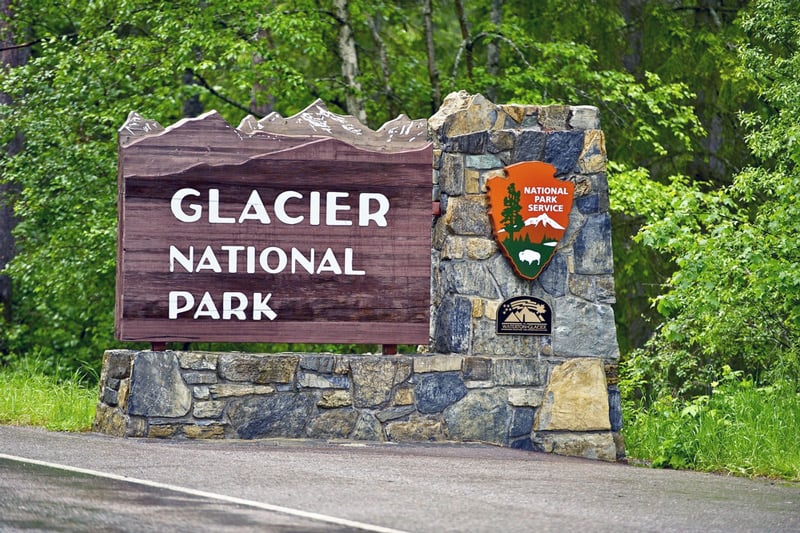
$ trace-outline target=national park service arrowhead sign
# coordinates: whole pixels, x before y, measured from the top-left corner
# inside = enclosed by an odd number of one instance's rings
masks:
[[[516,273],[523,278],[531,280],[536,279],[554,255],[558,243],[565,233],[568,225],[574,190],[573,183],[555,178],[556,168],[549,164],[537,161],[527,161],[505,167],[507,177],[496,177],[487,181],[489,200],[489,213],[495,238],[504,254],[510,261]]]

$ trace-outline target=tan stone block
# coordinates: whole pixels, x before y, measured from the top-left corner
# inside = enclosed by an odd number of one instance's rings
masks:
[[[549,106],[543,106],[539,108],[539,122],[543,129],[551,131],[558,131],[567,129],[571,109],[569,106],[557,105],[551,105]]]
[[[463,357],[459,356],[445,355],[437,355],[426,357],[419,357],[414,359],[414,373],[441,372],[460,371],[462,365]]]
[[[508,403],[513,406],[522,407],[537,407],[541,405],[544,397],[544,389],[525,388],[520,389],[508,389]]]
[[[170,438],[174,436],[176,432],[176,425],[150,425],[148,429],[147,436],[149,438]]]
[[[526,116],[538,112],[538,106],[526,105],[519,105],[511,104],[509,105],[501,105],[500,108],[517,123],[521,124]]]
[[[121,379],[120,383],[117,398],[117,403],[119,407],[123,412],[127,411],[127,406],[130,393],[130,378]]]
[[[220,424],[212,424],[208,425],[191,425],[183,426],[183,433],[187,438],[198,439],[222,438],[224,435],[224,426]]]
[[[484,310],[484,303],[483,299],[476,297],[471,298],[472,304],[472,318],[479,318],[483,316]]]
[[[566,361],[553,369],[544,394],[544,399],[534,421],[534,429],[545,431],[587,431],[610,430],[608,398],[606,379],[602,360],[592,358],[578,358]]]
[[[215,370],[217,366],[218,354],[203,352],[178,352],[177,354],[181,369],[200,370]]]
[[[462,259],[464,256],[464,240],[458,237],[447,236],[442,247],[442,259]]]
[[[585,174],[589,174],[605,172],[606,168],[607,156],[605,145],[605,139],[603,130],[587,130],[584,134],[584,146],[581,154],[578,160],[578,165],[581,172]]]
[[[466,239],[465,248],[467,257],[476,260],[482,260],[487,259],[494,255],[497,251],[498,247],[495,241],[491,239],[473,237]]]
[[[490,320],[497,321],[497,313],[499,306],[503,303],[499,301],[487,300],[485,307],[485,317]]]
[[[386,425],[387,438],[391,441],[400,442],[447,441],[447,434],[442,421],[438,420],[424,418],[417,416],[413,416],[407,421],[392,422]]]
[[[481,192],[480,170],[469,168],[465,170],[465,192],[468,194],[477,194]]]
[[[402,387],[396,391],[393,404],[396,406],[402,406],[413,405],[414,401],[414,393],[412,388],[408,387]]]
[[[351,393],[348,391],[342,390],[326,391],[317,404],[318,407],[328,409],[348,406],[352,405],[353,401]]]
[[[217,384],[209,386],[209,388],[213,396],[217,398],[228,397],[243,396],[252,394],[261,395],[271,394],[275,392],[275,388],[269,385],[257,385],[235,384]]]
[[[445,118],[445,133],[448,137],[452,137],[494,129],[501,129],[504,125],[507,114],[495,104],[481,95],[472,95],[458,94],[452,102],[452,106],[448,102],[448,97],[439,112],[429,120],[429,124],[433,121],[432,128],[436,129],[437,122],[436,118],[445,108],[452,109],[453,113]]]
[[[534,433],[532,440],[537,447],[543,451],[560,455],[613,462],[617,461],[617,444],[612,433],[608,432],[590,433],[571,433]]]
[[[196,418],[218,418],[220,417],[225,406],[225,402],[219,401],[199,401],[195,403],[193,410],[193,416]]]
[[[95,418],[93,424],[93,431],[116,437],[124,437],[126,434],[126,427],[127,419],[118,407],[112,407],[98,402],[96,409]]]

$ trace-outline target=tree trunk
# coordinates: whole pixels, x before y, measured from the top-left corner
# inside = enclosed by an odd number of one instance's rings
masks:
[[[2,308],[2,319],[7,322],[12,321],[12,301],[11,280],[8,276],[1,273],[15,254],[15,245],[12,232],[16,222],[13,212],[13,197],[16,191],[14,184],[4,183],[0,175],[0,308]],[[27,61],[29,52],[27,47],[15,48],[15,37],[6,21],[14,15],[10,6],[11,0],[0,0],[0,55],[0,69],[5,70],[23,65]],[[21,150],[23,141],[21,134],[4,148],[8,155],[14,155]],[[0,102],[7,104],[13,103],[7,95],[0,93]]]
[[[371,16],[367,15],[367,20],[371,33],[373,42],[378,52],[379,60],[384,87],[384,92],[387,102],[387,107],[390,118],[394,118],[399,114],[398,107],[393,89],[391,84],[388,58],[385,44],[380,34],[378,20],[378,15]]]
[[[488,43],[487,52],[487,73],[491,79],[496,79],[499,74],[499,52],[498,39],[494,39]],[[495,28],[495,31],[499,33],[502,20],[502,0],[492,0],[491,5],[491,10],[490,19]],[[497,88],[496,84],[491,84],[487,89],[487,96],[491,101],[496,101],[497,97]]]
[[[454,0],[455,8],[458,19],[462,37],[465,56],[465,60],[468,80],[472,81],[474,64],[471,35],[470,34],[470,30],[462,0]]]
[[[342,63],[342,73],[346,87],[346,102],[347,112],[356,118],[361,124],[366,124],[367,119],[361,85],[359,79],[358,57],[350,20],[347,0],[334,0],[337,18],[339,22],[338,39],[338,48]]]
[[[431,0],[423,0],[423,20],[427,55],[428,69],[432,92],[431,110],[434,114],[441,103],[441,89],[439,79],[439,75],[435,60],[435,52],[433,38],[432,3]]]
[[[643,45],[642,19],[644,11],[644,0],[622,0],[620,4],[620,11],[625,21],[627,32],[628,51],[623,57],[622,62],[628,72],[639,77],[639,68],[642,56]]]

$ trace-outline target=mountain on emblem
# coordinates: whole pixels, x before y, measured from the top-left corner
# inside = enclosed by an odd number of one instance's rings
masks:
[[[511,262],[517,275],[533,281],[538,276],[553,256],[558,243],[567,230],[575,186],[571,182],[555,179],[556,168],[548,163],[533,161],[514,164],[505,168],[507,177],[496,177],[487,181],[489,201],[489,213],[495,238],[504,254]]]
[[[537,226],[541,223],[543,227],[549,227],[560,230],[564,230],[567,229],[559,224],[545,213],[537,217],[528,218],[525,222],[525,226],[531,226],[529,225]]]

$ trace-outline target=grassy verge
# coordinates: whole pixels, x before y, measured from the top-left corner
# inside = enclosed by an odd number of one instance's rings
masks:
[[[626,450],[629,457],[651,462],[656,467],[679,468],[730,473],[747,476],[763,476],[800,481],[800,396],[795,383],[781,383],[765,388],[755,387],[751,381],[733,375],[720,384],[715,384],[712,394],[685,401],[672,398],[661,398],[646,406],[627,401],[624,410]]]
[[[89,387],[76,377],[67,379],[57,379],[30,367],[0,368],[0,424],[41,426],[51,430],[66,431],[86,431],[90,429],[93,421],[97,399],[96,386]]]

